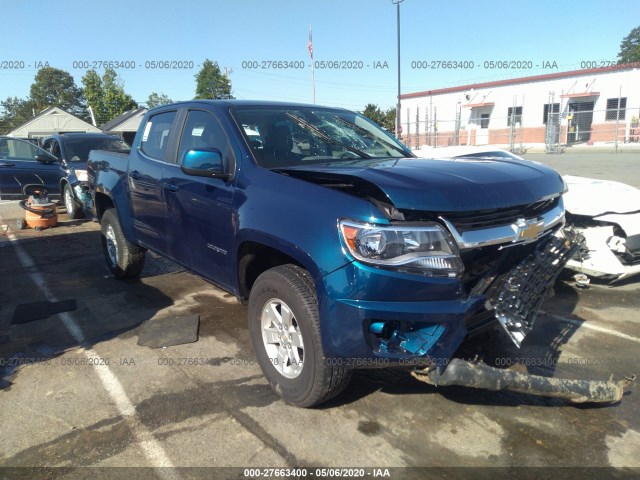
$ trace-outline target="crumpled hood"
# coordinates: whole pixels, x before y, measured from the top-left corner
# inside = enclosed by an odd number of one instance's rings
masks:
[[[287,168],[283,173],[322,184],[322,179],[357,183],[362,191],[375,186],[387,197],[385,201],[393,204],[396,208],[438,212],[461,211],[473,211],[508,207],[533,203],[547,197],[558,195],[564,191],[564,182],[557,172],[538,163],[508,159],[417,159],[408,158],[396,160],[365,160],[342,166],[316,166]]]

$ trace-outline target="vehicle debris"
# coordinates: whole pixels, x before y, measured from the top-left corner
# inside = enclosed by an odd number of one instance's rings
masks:
[[[636,375],[626,376],[621,380],[615,381],[611,378],[607,381],[599,381],[553,378],[521,373],[512,370],[495,368],[480,362],[470,362],[455,357],[449,363],[446,369],[441,372],[437,368],[430,367],[420,370],[415,370],[411,373],[416,379],[435,386],[462,386],[496,391],[503,390],[541,396],[565,399],[573,403],[616,403],[621,401],[627,387],[635,381]]]
[[[567,264],[568,269],[596,278],[614,283],[630,278],[640,273],[640,189],[618,182],[566,175],[563,177],[568,187],[568,191],[564,196],[568,227],[571,236],[580,237],[581,246],[575,256]]]

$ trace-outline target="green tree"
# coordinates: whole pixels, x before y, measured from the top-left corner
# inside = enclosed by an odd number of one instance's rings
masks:
[[[9,97],[5,100],[0,102],[3,112],[0,116],[0,133],[5,134],[32,118],[37,113],[34,104],[29,99],[25,100],[17,97]]]
[[[104,98],[104,104],[107,116],[110,120],[129,110],[137,108],[137,104],[131,95],[127,94],[124,90],[123,82],[119,79],[114,69],[106,69],[103,78],[103,85],[105,93]]]
[[[149,108],[153,108],[157,106],[173,103],[173,100],[163,93],[162,92],[159,94],[153,91],[149,96],[146,103]]]
[[[92,110],[97,122],[103,123],[107,121],[104,106],[104,91],[101,77],[97,73],[94,69],[89,69],[82,78],[83,89],[83,93],[86,100],[87,108],[90,106]]]
[[[619,63],[624,64],[636,62],[640,62],[640,26],[633,29],[622,41],[620,47],[620,51],[618,54]]]
[[[227,75],[222,73],[217,63],[207,59],[203,63],[201,70],[195,75],[196,83],[195,99],[218,99],[233,98],[231,95],[231,82]]]
[[[395,122],[396,112],[394,106],[383,112],[378,105],[370,103],[365,106],[365,110],[361,113],[389,132],[395,132]]]
[[[88,70],[82,79],[84,90],[84,95],[87,101],[87,106],[92,108],[96,120],[99,124],[104,123],[131,109],[137,108],[137,104],[131,96],[125,92],[123,84],[113,69],[106,69],[102,77],[99,76],[95,70]]]
[[[389,132],[394,133],[395,131],[396,117],[396,107],[390,107],[385,113],[385,119],[384,128]]]
[[[58,107],[72,114],[81,116],[84,111],[84,102],[82,92],[76,85],[72,76],[66,71],[51,67],[45,67],[39,69],[30,88],[30,96],[26,99],[21,99],[17,97],[10,97],[0,102],[3,112],[0,116],[0,131],[7,132],[26,122],[41,111],[52,106]]]
[[[49,107],[55,106],[75,115],[81,115],[84,110],[84,105],[82,91],[75,84],[73,77],[68,72],[52,67],[44,67],[39,70],[30,89],[30,99],[37,113]]]

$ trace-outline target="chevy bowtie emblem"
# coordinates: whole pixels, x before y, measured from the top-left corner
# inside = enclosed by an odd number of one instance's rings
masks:
[[[519,219],[514,226],[517,234],[517,238],[516,241],[531,241],[535,240],[544,229],[544,221],[532,219],[532,220]]]

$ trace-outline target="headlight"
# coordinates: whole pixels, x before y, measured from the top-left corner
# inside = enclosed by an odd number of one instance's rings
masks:
[[[458,277],[463,273],[464,269],[457,247],[448,233],[439,224],[431,223],[419,226],[409,226],[403,227],[374,225],[345,220],[339,222],[339,227],[342,238],[350,253],[356,259],[365,263],[412,273],[419,273],[430,276],[445,277]]]

